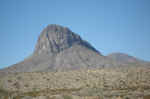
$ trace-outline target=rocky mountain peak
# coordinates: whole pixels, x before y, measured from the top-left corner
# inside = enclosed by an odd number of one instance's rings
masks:
[[[69,28],[54,24],[51,24],[49,25],[42,31],[40,36],[39,37],[38,41],[36,45],[34,54],[39,54],[43,53],[48,54],[54,54],[59,53],[59,52],[64,50],[65,49],[69,48],[75,44],[77,44],[81,45],[85,47],[87,47],[97,52],[99,52],[94,49],[96,48],[93,48],[90,44],[83,40],[82,40],[80,36],[72,32]]]

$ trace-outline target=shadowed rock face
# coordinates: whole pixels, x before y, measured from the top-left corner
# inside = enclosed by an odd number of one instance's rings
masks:
[[[34,54],[38,54],[38,55],[42,53],[43,55],[43,53],[50,54],[56,54],[68,48],[69,48],[75,44],[77,44],[88,48],[94,51],[99,52],[97,51],[89,44],[85,41],[80,38],[80,36],[74,33],[70,30],[68,28],[57,25],[51,24],[53,25],[48,25],[42,32],[40,36],[36,45]]]

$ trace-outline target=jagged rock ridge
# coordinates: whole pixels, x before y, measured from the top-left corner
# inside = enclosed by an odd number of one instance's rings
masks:
[[[53,24],[52,25],[48,25],[42,32],[38,40],[35,50],[34,54],[39,54],[43,53],[50,54],[54,54],[59,53],[59,52],[71,47],[72,46],[75,44],[77,44],[88,48],[94,51],[99,52],[87,42],[83,40],[82,40],[80,36],[74,33],[70,30],[68,28]]]

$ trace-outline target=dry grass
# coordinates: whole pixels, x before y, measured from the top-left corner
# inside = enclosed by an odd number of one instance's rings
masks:
[[[22,73],[18,74],[10,75],[2,79],[1,80],[0,86],[3,86],[2,90],[0,90],[0,94],[7,97],[4,98],[7,99],[11,94],[16,92],[18,95],[13,98],[15,99],[19,99],[24,96],[28,96],[35,97],[48,94],[51,95],[58,95],[66,93],[66,94],[70,94],[75,93],[76,95],[83,96],[89,96],[87,97],[94,96],[110,96],[108,97],[117,96],[115,97],[120,96],[124,97],[129,95],[132,93],[136,93],[135,96],[139,93],[140,95],[145,93],[143,92],[150,92],[150,74],[149,69],[145,68],[139,68],[135,67],[137,68],[109,69],[111,68],[99,69],[81,70],[77,71],[59,72],[42,72]],[[145,95],[144,99],[148,99],[150,97]],[[9,91],[4,91],[4,90],[8,90]]]

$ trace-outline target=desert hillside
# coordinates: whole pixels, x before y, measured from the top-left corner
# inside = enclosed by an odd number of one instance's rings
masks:
[[[108,68],[88,69],[76,70],[65,72],[38,72],[22,73],[18,73],[11,75],[9,75],[5,77],[0,80],[0,99],[142,99],[142,98],[150,95],[150,68],[135,67],[137,68],[131,67],[133,68]]]

